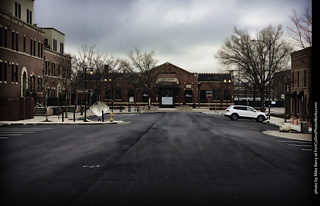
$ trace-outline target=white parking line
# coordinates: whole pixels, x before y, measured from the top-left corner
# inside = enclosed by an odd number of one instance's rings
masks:
[[[277,142],[285,142],[283,143],[287,142],[300,143],[307,143],[305,144],[310,143],[310,141],[298,140],[277,140]]]
[[[4,131],[0,132],[0,134],[10,134],[19,133],[24,134],[35,133],[35,131]]]
[[[16,134],[0,134],[0,136],[6,136],[4,137],[11,136],[22,136],[22,134],[18,134],[20,133]]]
[[[1,128],[0,131],[0,139],[8,139],[8,137],[21,136],[25,134],[33,134],[37,132],[43,132],[47,130],[53,129],[55,128],[48,128],[50,127],[43,128],[39,127],[29,128],[23,128],[19,127],[21,128]]]
[[[312,147],[312,145],[305,145],[291,144],[287,144],[290,146],[304,147]]]

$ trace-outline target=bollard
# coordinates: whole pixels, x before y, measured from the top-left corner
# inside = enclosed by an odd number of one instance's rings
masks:
[[[114,114],[113,112],[110,112],[110,122],[113,122]]]
[[[62,122],[64,122],[64,111],[62,111]]]
[[[131,106],[129,104],[128,108],[128,112],[131,112]]]
[[[303,122],[303,120],[300,124],[300,130],[302,134],[308,134],[309,132],[308,122]]]
[[[75,122],[75,117],[76,111],[74,111],[73,114],[73,122]]]
[[[102,116],[101,117],[103,123],[104,121],[104,113],[102,109]]]

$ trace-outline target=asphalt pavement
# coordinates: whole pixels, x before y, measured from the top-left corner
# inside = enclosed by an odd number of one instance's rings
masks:
[[[0,127],[0,134],[7,134],[6,138],[0,139],[1,187],[1,205],[231,205],[311,205],[312,183],[312,154],[310,141],[293,140],[267,135],[262,131],[277,131],[278,127],[249,120],[232,121],[220,115],[212,115],[188,112],[162,112],[164,113],[124,114],[118,119],[130,122],[130,124],[78,125],[11,125]]]

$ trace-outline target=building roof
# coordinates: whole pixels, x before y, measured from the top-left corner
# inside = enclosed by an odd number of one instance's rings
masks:
[[[201,74],[202,73],[198,74],[198,81],[218,81],[231,80],[231,74],[227,73],[215,73]]]
[[[54,30],[64,36],[65,36],[65,34],[57,29],[52,27],[41,27],[42,29],[47,30]]]

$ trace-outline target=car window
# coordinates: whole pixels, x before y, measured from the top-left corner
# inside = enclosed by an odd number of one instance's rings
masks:
[[[248,109],[245,107],[237,107],[239,106],[233,108],[236,110],[241,110],[246,111]]]
[[[248,107],[248,111],[254,112],[256,110],[254,108],[250,107]]]

